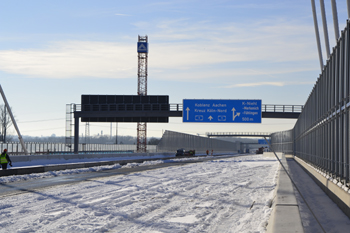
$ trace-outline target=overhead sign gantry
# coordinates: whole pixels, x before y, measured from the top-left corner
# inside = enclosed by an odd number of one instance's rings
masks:
[[[74,126],[74,152],[78,154],[79,134],[79,122],[80,118],[85,122],[152,122],[167,123],[169,117],[182,117],[184,122],[195,122],[199,123],[203,122],[220,123],[261,123],[261,118],[284,118],[297,119],[303,109],[303,105],[261,105],[261,100],[183,100],[183,104],[169,104],[169,96],[152,96],[110,95],[82,95],[82,101],[80,106],[75,104],[68,104],[67,113],[66,134],[66,144],[71,146],[72,137],[71,134],[71,127]],[[74,125],[70,122],[74,112]]]

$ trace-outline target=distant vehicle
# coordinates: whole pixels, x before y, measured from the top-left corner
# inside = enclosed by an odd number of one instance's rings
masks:
[[[182,149],[178,149],[176,153],[176,156],[194,156],[195,154],[195,150],[191,150],[187,151],[185,149],[181,148]]]
[[[256,149],[256,154],[263,154],[264,150],[264,147],[259,148],[257,151]]]

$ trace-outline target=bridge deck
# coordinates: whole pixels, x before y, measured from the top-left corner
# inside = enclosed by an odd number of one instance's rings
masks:
[[[141,103],[140,110],[132,109],[134,110],[120,111],[80,111],[80,105],[76,105],[77,107],[74,113],[76,117],[146,117],[144,116],[151,117],[182,117],[183,113],[183,104],[169,104],[169,108],[167,110],[153,111],[141,110],[145,108],[143,108]],[[282,118],[297,119],[302,111],[304,105],[262,105],[262,118]]]

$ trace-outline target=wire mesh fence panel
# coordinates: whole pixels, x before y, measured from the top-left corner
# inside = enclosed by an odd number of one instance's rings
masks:
[[[278,151],[292,151],[293,154],[312,164],[330,175],[337,177],[345,182],[349,182],[350,138],[349,132],[350,118],[350,31],[349,33],[350,22],[347,22],[347,26],[343,31],[332,53],[311,92],[293,129],[289,131],[276,133],[272,135],[272,146]],[[292,138],[288,137],[292,134]]]

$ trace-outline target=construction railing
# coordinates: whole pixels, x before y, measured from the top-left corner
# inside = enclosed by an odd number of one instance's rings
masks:
[[[92,144],[81,143],[79,146],[79,153],[105,153],[132,152],[136,152],[136,145],[116,144]],[[71,148],[67,147],[65,143],[56,143],[30,142],[25,144],[26,148],[29,154],[49,154],[72,153]],[[7,149],[10,155],[24,155],[24,150],[19,142],[10,142],[8,143],[0,143],[0,150]],[[157,145],[147,145],[148,152],[157,152]]]

